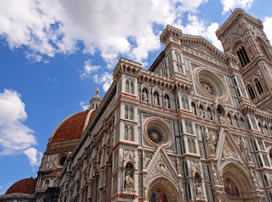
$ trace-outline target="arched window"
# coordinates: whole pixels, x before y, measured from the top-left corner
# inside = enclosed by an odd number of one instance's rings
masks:
[[[224,121],[224,113],[223,115],[224,111],[224,108],[223,110],[222,106],[219,105],[217,109],[217,114],[219,122],[223,123]]]
[[[211,109],[208,107],[207,111],[209,120],[213,120],[213,117]]]
[[[199,117],[204,118],[205,118],[205,113],[204,109],[202,105],[200,105],[199,110]]]
[[[128,110],[129,112],[128,106],[125,106],[125,119],[128,119],[129,115],[127,114],[129,113]]]
[[[242,45],[241,48],[238,49],[236,53],[237,53],[239,59],[242,66],[243,67],[247,65],[250,61],[245,49]]]
[[[126,80],[126,85],[125,90],[128,94],[129,92],[129,80]]]
[[[192,102],[191,104],[194,115],[198,116],[197,115],[197,113],[195,104]]]
[[[255,84],[258,90],[259,94],[262,94],[263,92],[263,88],[260,81],[257,79],[253,80],[255,81]]]
[[[232,120],[230,114],[227,115],[228,121],[228,123],[231,125],[233,125]]]
[[[253,89],[251,86],[251,85],[248,85],[247,88],[250,95],[250,97],[253,101],[256,97]]]
[[[261,123],[259,121],[258,125],[261,130],[262,133],[264,133],[263,128]]]
[[[269,185],[268,180],[266,174],[263,175],[264,181],[264,185],[267,186]]]
[[[126,140],[128,140],[128,126],[126,124],[124,130],[125,130],[124,133],[125,131],[124,138]]]
[[[264,128],[264,133],[265,135],[269,135],[268,129],[267,125],[264,125],[263,130]]]
[[[133,120],[134,118],[134,111],[133,107],[130,107],[130,120]]]
[[[260,46],[263,53],[266,57],[269,61],[270,59],[270,58],[265,48],[261,43]]]
[[[45,188],[48,188],[49,186],[49,182],[48,178],[45,182]]]
[[[59,163],[60,166],[64,166],[64,165],[66,161],[66,156],[64,156],[60,158]]]
[[[198,172],[197,174],[196,172],[195,177],[195,183],[201,183],[201,178]]]
[[[129,132],[129,139],[130,141],[134,141],[134,131],[132,126],[131,125]]]
[[[243,129],[247,129],[245,127],[245,123],[243,118],[241,117],[239,126]]]
[[[181,102],[182,100],[182,108],[187,110],[191,109],[189,107],[189,99],[187,95],[182,95]]]
[[[134,94],[135,90],[134,89],[134,82],[132,81],[130,81],[130,93],[133,94]]]
[[[235,117],[234,115],[233,124],[235,127],[239,127],[238,119],[236,115]]]

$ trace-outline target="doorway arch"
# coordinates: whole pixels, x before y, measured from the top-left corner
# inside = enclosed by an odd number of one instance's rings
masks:
[[[226,196],[226,202],[253,202],[254,200],[252,197],[253,186],[250,179],[248,172],[241,166],[238,163],[234,162],[229,162],[224,165],[221,172],[222,172],[223,179],[224,185],[224,189]]]
[[[151,182],[148,191],[148,201],[151,202],[156,202],[155,198],[156,199],[160,198],[162,200],[160,201],[171,202],[177,202],[181,201],[181,193],[179,193],[178,188],[172,182],[167,179],[163,177],[158,177],[160,178],[157,178]]]

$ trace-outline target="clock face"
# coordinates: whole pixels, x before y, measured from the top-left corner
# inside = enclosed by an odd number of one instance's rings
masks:
[[[215,88],[214,86],[210,81],[202,79],[201,81],[200,79],[200,83],[202,86],[210,95],[215,96],[216,96],[217,93]]]

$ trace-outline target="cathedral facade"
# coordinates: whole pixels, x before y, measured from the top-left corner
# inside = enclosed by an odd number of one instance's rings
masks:
[[[181,30],[168,25],[160,35],[160,41],[166,46],[147,71],[141,64],[124,58],[120,59],[113,72],[113,82],[101,101],[98,94],[91,99],[89,109],[70,116],[57,127],[50,138],[39,169],[36,179],[24,179],[12,185],[4,195],[0,196],[0,201],[53,201],[66,202],[71,201],[86,202],[179,202],[183,201],[214,202],[272,202],[272,48],[263,30],[262,22],[237,8],[216,33],[218,38],[223,44],[224,54],[201,36],[183,34]]]

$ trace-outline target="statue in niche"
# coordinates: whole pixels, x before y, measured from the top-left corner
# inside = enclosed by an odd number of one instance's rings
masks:
[[[154,105],[159,105],[159,95],[156,91],[154,94]]]
[[[170,100],[168,95],[165,95],[164,98],[164,102],[165,108],[170,108]]]
[[[216,144],[215,146],[216,142],[216,136],[214,132],[213,131],[209,131],[209,133],[207,135],[207,140],[209,151],[210,156],[214,156],[216,151]]]
[[[225,123],[224,122],[224,116],[222,107],[219,107],[217,110],[218,119],[221,124]]]
[[[201,196],[202,195],[201,184],[196,184],[195,190],[196,192],[196,196]]]
[[[217,172],[216,165],[213,165],[212,168],[213,168],[212,171],[213,180],[216,185],[218,183]]]
[[[146,88],[144,88],[142,94],[142,99],[144,102],[148,102],[148,92]]]
[[[197,172],[195,175],[195,189],[196,195],[198,198],[201,197],[202,193],[201,182],[201,178],[199,174]]]
[[[252,174],[253,182],[256,186],[257,187],[261,186],[260,185],[257,179],[256,173],[253,169]]]
[[[134,186],[134,182],[133,178],[134,170],[133,165],[131,163],[127,163],[125,170],[125,188],[129,190],[132,190]]]

